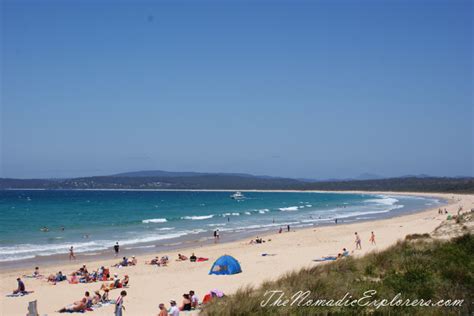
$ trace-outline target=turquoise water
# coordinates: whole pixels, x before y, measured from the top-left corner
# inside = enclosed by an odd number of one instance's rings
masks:
[[[357,194],[272,192],[243,192],[246,198],[242,200],[234,200],[230,198],[230,192],[150,191],[49,191],[9,190],[0,192],[0,262],[66,253],[72,244],[78,253],[109,249],[117,240],[123,247],[138,248],[150,243],[179,242],[185,239],[203,240],[210,237],[215,229],[219,229],[222,235],[276,230],[284,226],[301,227],[333,223],[335,218],[347,222],[394,215],[439,204],[438,200],[427,198]],[[49,232],[40,231],[43,226],[49,227]]]

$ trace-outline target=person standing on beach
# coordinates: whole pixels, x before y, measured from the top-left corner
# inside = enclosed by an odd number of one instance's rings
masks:
[[[115,257],[117,257],[119,253],[119,244],[117,241],[115,245],[114,244]]]
[[[287,225],[287,231],[290,232],[290,225]]]
[[[362,250],[361,249],[361,240],[357,232],[355,232],[355,239],[356,249]]]
[[[369,240],[370,241],[372,245],[376,245],[375,239],[375,235],[373,231],[371,232],[371,236]]]
[[[127,293],[124,289],[123,291],[121,291],[120,295],[117,299],[115,303],[115,312],[114,310],[115,316],[122,316],[122,311],[126,309],[125,308],[123,305],[123,300]]]
[[[220,233],[218,228],[216,231],[216,238],[218,241],[220,237]]]
[[[338,221],[337,217],[335,220],[335,224],[337,225]]]
[[[158,316],[168,316],[168,313],[166,309],[164,304],[162,303],[159,304],[160,314],[159,312]]]
[[[69,260],[73,260],[73,259],[75,260],[76,258],[74,254],[74,250],[72,245],[69,250]]]
[[[168,315],[173,316],[179,316],[179,309],[176,305],[176,301],[172,300],[171,299],[170,304],[171,306],[168,312]]]
[[[214,230],[213,237],[214,235],[214,239],[216,242],[217,236],[217,230]]]

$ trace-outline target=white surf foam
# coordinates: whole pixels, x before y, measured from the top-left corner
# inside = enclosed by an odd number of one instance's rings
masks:
[[[165,218],[157,218],[153,219],[148,219],[142,220],[142,223],[162,223],[167,222],[167,219]]]
[[[289,207],[279,208],[280,211],[297,211],[299,207],[297,206],[293,206]]]
[[[204,220],[209,219],[214,217],[214,215],[205,215],[203,216],[187,216],[181,217],[181,219],[190,220]]]

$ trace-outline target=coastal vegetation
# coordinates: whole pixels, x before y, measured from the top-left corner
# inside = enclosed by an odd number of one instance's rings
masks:
[[[134,174],[130,175],[102,176],[62,179],[18,179],[0,178],[0,189],[205,189],[214,190],[218,189],[237,190],[313,190],[346,191],[352,190],[367,191],[394,191],[464,193],[474,193],[474,177],[449,178],[439,177],[418,177],[414,176],[384,179],[360,180],[335,180],[327,181],[305,180],[236,174],[201,174],[171,173],[158,176],[138,175]]]
[[[214,300],[202,310],[204,315],[317,315],[340,314],[445,315],[466,315],[474,313],[474,236],[468,232],[463,235],[449,240],[435,240],[425,235],[410,236],[384,251],[370,253],[360,258],[344,258],[331,263],[318,265],[289,273],[274,281],[265,282],[258,288],[246,287],[223,299]],[[348,306],[333,306],[337,301],[345,298],[349,301],[359,299],[370,295],[370,299],[363,299],[360,305]],[[408,300],[414,305],[423,300],[424,306],[386,306],[390,302],[404,302]],[[444,299],[442,304],[459,306],[432,306]],[[309,291],[309,295],[303,299],[304,294],[298,293]],[[384,299],[388,300],[387,304],[380,303]],[[376,300],[374,304],[363,305]],[[312,304],[316,306],[303,306]],[[335,303],[330,303],[331,298]]]

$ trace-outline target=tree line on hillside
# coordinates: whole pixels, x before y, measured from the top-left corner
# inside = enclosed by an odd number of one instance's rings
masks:
[[[101,176],[64,179],[18,179],[0,178],[0,189],[202,189],[245,190],[318,190],[341,191],[355,190],[370,191],[400,191],[470,193],[474,193],[474,177],[456,178],[426,177],[421,178],[415,177],[394,178],[370,180],[349,180],[314,182],[285,178],[272,178],[252,177],[233,175],[199,175],[197,176],[165,177],[140,177],[118,176]]]

